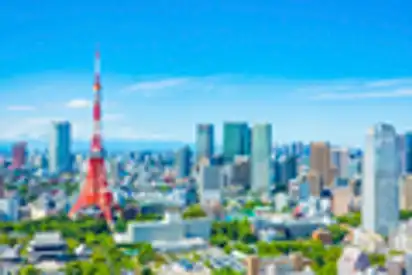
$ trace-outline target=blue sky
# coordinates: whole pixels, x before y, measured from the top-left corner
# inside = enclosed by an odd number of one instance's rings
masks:
[[[408,1],[366,1],[243,0],[107,1],[70,1],[65,4],[61,1],[7,1],[0,1],[0,139],[47,138],[51,120],[66,119],[73,123],[75,139],[88,139],[91,129],[90,100],[92,96],[91,87],[95,44],[99,43],[102,53],[105,122],[103,128],[108,139],[167,139],[192,141],[194,137],[194,125],[198,122],[216,123],[217,139],[220,139],[222,122],[226,120],[238,120],[273,123],[275,141],[282,142],[294,140],[328,140],[347,145],[362,144],[366,129],[377,121],[393,122],[399,132],[412,129],[411,109],[412,103],[412,3]]]

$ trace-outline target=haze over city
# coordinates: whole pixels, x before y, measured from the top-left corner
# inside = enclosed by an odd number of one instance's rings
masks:
[[[0,274],[18,275],[63,274],[137,275],[412,275],[412,36],[412,1],[231,0],[73,1],[6,1],[0,1]]]
[[[225,121],[268,122],[273,124],[274,132],[273,139],[277,142],[325,140],[344,145],[363,145],[366,129],[378,121],[386,121],[394,124],[399,133],[412,128],[408,114],[412,100],[412,69],[410,3],[406,1],[379,3],[368,1],[344,1],[331,5],[321,1],[259,1],[255,5],[248,1],[220,1],[167,3],[163,1],[113,3],[109,1],[74,1],[64,4],[48,0],[40,5],[26,1],[23,7],[16,1],[6,1],[0,5],[0,40],[8,43],[0,43],[0,115],[8,119],[0,121],[0,127],[9,129],[0,133],[1,140],[32,139],[47,140],[51,120],[64,119],[72,122],[74,139],[87,140],[91,133],[90,103],[91,99],[90,86],[93,60],[91,55],[98,42],[103,54],[104,124],[105,138],[120,140],[167,140],[193,142],[195,123],[209,122],[216,124],[217,142],[221,140],[221,124]]]

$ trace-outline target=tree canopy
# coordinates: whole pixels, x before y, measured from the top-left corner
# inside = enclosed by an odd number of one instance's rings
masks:
[[[183,218],[186,219],[197,218],[206,217],[207,215],[205,211],[203,209],[199,204],[194,204],[196,205],[189,206],[183,213]]]

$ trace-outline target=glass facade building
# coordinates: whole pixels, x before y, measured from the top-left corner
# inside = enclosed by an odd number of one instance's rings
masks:
[[[405,172],[408,174],[412,174],[412,132],[409,132],[404,135],[404,150]]]
[[[210,159],[214,154],[214,126],[211,124],[199,124],[196,128],[196,151],[197,159],[199,159],[203,157],[208,158]]]
[[[388,236],[393,230],[397,228],[399,219],[399,200],[398,181],[400,174],[400,156],[397,144],[397,137],[395,129],[392,125],[381,123],[370,129],[367,135],[364,156],[362,191],[362,224],[364,229],[386,236]]]
[[[58,173],[63,172],[70,171],[72,167],[71,144],[71,124],[66,121],[62,122],[53,122],[52,134],[51,135],[49,153],[49,172],[54,173]]]
[[[268,191],[270,187],[273,178],[272,173],[273,175],[272,163],[271,159],[272,153],[272,126],[269,124],[258,124],[253,127],[252,132],[251,164],[252,175],[251,180],[251,190],[257,192]]]
[[[239,122],[239,123],[232,122],[224,123],[223,132],[223,154],[225,162],[231,162],[236,155],[250,155],[251,139],[250,130],[248,124]]]
[[[192,152],[189,146],[185,146],[178,151],[176,155],[176,163],[177,177],[180,178],[184,178],[189,176],[191,171],[191,162]]]

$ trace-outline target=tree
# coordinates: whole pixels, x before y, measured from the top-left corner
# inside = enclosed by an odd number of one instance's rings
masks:
[[[70,239],[67,239],[67,243],[68,249],[70,253],[73,253],[75,249],[79,246],[80,243],[76,240],[72,238],[68,238]]]
[[[40,270],[36,269],[33,265],[25,265],[27,266],[23,266],[19,271],[19,275],[39,275],[41,274]]]
[[[120,219],[116,221],[115,228],[116,232],[124,232],[126,231],[127,223],[124,219]]]
[[[351,213],[347,215],[337,217],[337,219],[338,223],[343,224],[347,224],[353,227],[358,227],[361,223],[361,214],[358,212],[354,212],[356,213]]]
[[[241,275],[242,273],[234,271],[232,268],[228,267],[223,267],[225,268],[214,270],[213,271],[212,275]]]
[[[334,244],[340,243],[349,232],[348,230],[337,224],[336,224],[328,226],[328,229],[331,234],[332,239]]]
[[[149,244],[143,244],[139,251],[138,260],[140,263],[144,265],[153,260],[155,256],[155,253],[151,245]]]
[[[141,275],[152,275],[153,273],[151,269],[147,267],[146,267],[142,269]]]
[[[380,266],[384,266],[385,262],[385,255],[379,254],[369,254],[368,256],[371,266],[376,266],[374,265]]]
[[[412,218],[412,211],[408,210],[401,210],[400,213],[400,220],[408,220]]]
[[[205,211],[203,209],[199,204],[194,204],[196,205],[189,206],[183,213],[183,218],[186,219],[197,218],[206,217],[207,215]]]
[[[71,262],[66,264],[66,266],[64,270],[66,275],[81,275],[83,274],[82,263],[80,262],[74,261],[76,262]]]
[[[210,240],[210,243],[216,246],[218,246],[222,248],[230,241],[225,235],[215,235],[217,236],[212,236]]]
[[[337,269],[336,262],[328,262],[316,272],[316,274],[321,275],[331,275],[338,274],[337,271]]]

